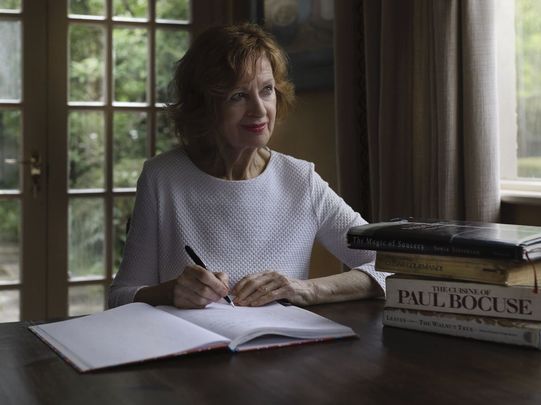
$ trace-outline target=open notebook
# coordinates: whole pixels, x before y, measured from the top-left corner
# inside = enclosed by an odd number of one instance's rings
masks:
[[[316,341],[356,336],[352,329],[306,310],[293,306],[286,306],[276,303],[261,307],[232,307],[226,304],[214,303],[203,309],[183,310],[168,306],[155,307],[142,303],[133,303],[92,315],[48,324],[34,325],[29,328],[70,364],[82,372],[125,364],[201,351],[228,347],[232,351],[253,350]]]

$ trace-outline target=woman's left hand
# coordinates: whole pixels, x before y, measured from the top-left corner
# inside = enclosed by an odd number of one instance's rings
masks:
[[[281,299],[286,299],[292,303],[298,305],[308,305],[313,302],[314,290],[313,283],[309,280],[301,280],[289,278],[275,271],[270,271],[246,276],[237,283],[232,290],[232,295],[235,295],[234,304],[242,306],[260,306]]]

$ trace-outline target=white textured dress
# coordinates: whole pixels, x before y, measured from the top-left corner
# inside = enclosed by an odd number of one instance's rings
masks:
[[[192,162],[183,149],[175,149],[147,160],[137,184],[136,200],[121,265],[109,291],[109,308],[132,302],[139,288],[164,282],[177,277],[191,260],[183,247],[190,244],[210,270],[226,272],[229,276],[231,288],[246,275],[269,270],[277,271],[289,277],[307,280],[313,243],[316,239],[347,266],[364,271],[375,279],[385,291],[385,274],[374,271],[375,252],[348,249],[346,243],[346,232],[352,226],[364,224],[365,220],[342,200],[315,171],[312,163],[273,151],[265,171],[253,179],[236,181],[224,180],[209,175],[202,171]]]

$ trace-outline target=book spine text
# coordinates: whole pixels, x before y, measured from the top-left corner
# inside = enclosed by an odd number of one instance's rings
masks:
[[[412,241],[397,239],[386,239],[361,235],[348,235],[348,248],[357,249],[383,251],[426,254],[450,256],[477,257],[517,260],[523,260],[522,251],[517,250],[515,246],[508,246],[498,245],[492,246],[487,242],[481,245],[476,245],[460,246],[427,241]]]
[[[436,311],[450,313],[489,316],[503,318],[520,319],[532,321],[541,321],[541,298],[528,287],[510,287],[476,283],[458,282],[443,280],[392,277],[388,277],[386,283],[386,306],[391,307]]]
[[[510,320],[449,314],[434,312],[409,310],[394,308],[385,308],[383,318],[383,325],[413,330],[421,331],[501,343],[532,347],[540,350],[540,329],[534,325],[518,321],[514,322]]]
[[[468,263],[464,260],[454,262],[447,257],[437,260],[438,256],[411,254],[413,255],[380,252],[377,256],[376,261],[376,270],[386,272],[428,276],[459,279],[492,283],[506,284],[508,278],[508,274],[506,270],[494,265],[485,265]],[[484,260],[482,259],[469,259],[472,260]]]

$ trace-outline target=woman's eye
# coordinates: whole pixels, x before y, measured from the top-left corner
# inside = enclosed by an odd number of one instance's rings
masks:
[[[274,86],[270,85],[269,85],[265,87],[264,86],[263,93],[263,94],[267,95],[271,95],[272,94],[274,90]]]
[[[233,94],[230,98],[231,101],[238,101],[242,100],[245,96],[245,93],[240,92],[238,93]]]

